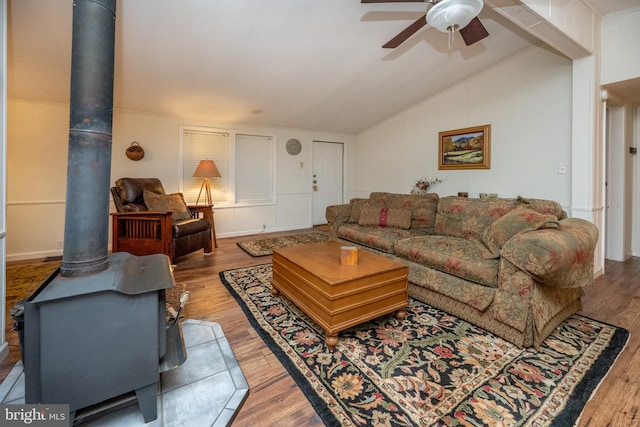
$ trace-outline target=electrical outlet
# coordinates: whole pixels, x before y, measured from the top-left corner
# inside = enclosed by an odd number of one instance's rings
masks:
[[[63,240],[57,240],[56,245],[58,250],[59,249],[63,249]]]

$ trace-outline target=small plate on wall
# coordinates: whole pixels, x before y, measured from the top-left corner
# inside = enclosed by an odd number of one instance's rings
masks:
[[[289,154],[293,156],[298,155],[301,151],[302,147],[301,143],[298,139],[292,138],[287,141],[286,145],[286,149]]]

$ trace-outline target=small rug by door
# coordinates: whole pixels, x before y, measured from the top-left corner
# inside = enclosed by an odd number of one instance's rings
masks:
[[[313,232],[312,233],[308,233],[270,238],[251,240],[237,243],[237,245],[250,255],[256,257],[271,255],[274,248],[288,247],[320,242],[327,241],[329,238],[326,233]]]
[[[399,322],[392,314],[341,332],[334,352],[329,350],[324,341],[324,332],[309,318],[286,299],[270,295],[271,263],[220,272],[220,278],[242,307],[252,325],[289,372],[327,425],[442,426],[566,426],[574,424],[586,403],[627,343],[629,331],[578,315],[572,316],[551,334],[539,350],[522,349],[479,328],[411,298],[405,321]]]

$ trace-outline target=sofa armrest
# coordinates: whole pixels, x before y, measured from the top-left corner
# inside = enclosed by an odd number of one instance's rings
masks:
[[[501,256],[532,276],[536,281],[544,285],[565,288],[581,287],[593,284],[594,278],[594,257],[595,249],[598,239],[598,229],[593,223],[579,218],[568,218],[560,221],[560,227],[543,229],[518,234],[507,241],[500,252]]]
[[[338,230],[342,224],[346,223],[349,221],[351,210],[351,204],[343,204],[341,205],[332,205],[327,207],[325,215],[329,226],[330,234],[330,238],[336,239],[338,235]]]

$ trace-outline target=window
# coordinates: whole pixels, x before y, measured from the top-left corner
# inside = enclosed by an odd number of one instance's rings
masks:
[[[184,127],[182,131],[182,151],[183,155],[182,190],[187,203],[195,203],[199,195],[203,180],[202,178],[194,178],[193,174],[201,160],[213,159],[222,177],[210,179],[212,198],[213,203],[228,203],[229,196],[228,192],[230,175],[229,166],[229,133],[205,128],[190,128]]]
[[[220,205],[251,205],[275,203],[275,137],[266,135],[243,134],[209,128],[185,126],[181,128],[182,156],[182,191],[188,203],[195,203],[198,198],[203,178],[193,178],[193,173],[201,160],[209,159],[214,161],[222,177],[210,179],[213,203]]]
[[[275,150],[273,138],[265,136],[247,135],[237,134],[236,139],[236,172],[235,201],[239,204],[254,204],[273,203],[275,199],[274,182],[275,176],[274,158]]]

